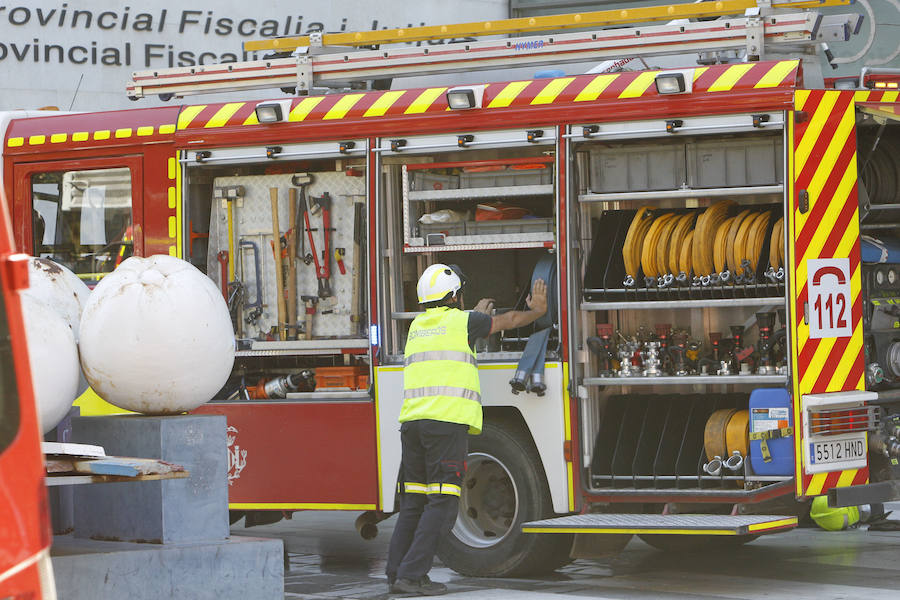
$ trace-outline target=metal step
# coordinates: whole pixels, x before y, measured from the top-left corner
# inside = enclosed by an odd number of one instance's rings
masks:
[[[593,533],[616,534],[663,534],[686,535],[758,535],[778,532],[797,527],[798,518],[794,516],[764,515],[733,515],[685,514],[664,515],[654,514],[581,514],[530,522],[522,524],[522,532],[527,533]]]

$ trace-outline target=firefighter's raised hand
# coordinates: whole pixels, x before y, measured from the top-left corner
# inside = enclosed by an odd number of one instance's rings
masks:
[[[545,282],[541,279],[536,279],[533,285],[531,293],[526,300],[526,303],[532,312],[536,313],[539,316],[547,312],[547,287]]]
[[[491,298],[482,298],[474,307],[473,311],[482,313],[487,315],[491,315],[492,310],[494,309],[495,303],[495,299]]]

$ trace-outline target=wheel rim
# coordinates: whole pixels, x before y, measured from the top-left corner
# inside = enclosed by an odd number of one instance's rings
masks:
[[[494,456],[481,452],[468,454],[466,475],[463,484],[458,517],[453,528],[453,534],[466,545],[479,548],[486,548],[497,544],[511,534],[518,517],[518,493],[515,481],[507,467]]]

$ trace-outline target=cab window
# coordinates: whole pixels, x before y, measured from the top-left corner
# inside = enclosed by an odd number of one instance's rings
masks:
[[[66,266],[91,286],[133,253],[132,218],[132,179],[130,169],[121,167],[80,171],[58,171],[37,173],[31,176],[33,246],[35,255],[47,258]]]

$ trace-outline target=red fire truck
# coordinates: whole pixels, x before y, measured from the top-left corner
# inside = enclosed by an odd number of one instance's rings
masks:
[[[859,30],[858,15],[822,15],[805,7],[824,3],[728,1],[477,24],[262,41],[251,47],[275,52],[263,61],[136,73],[128,94],[177,97],[204,92],[279,86],[294,94],[286,98],[13,119],[3,143],[3,174],[19,245],[96,281],[124,255],[170,254],[191,262],[221,286],[234,320],[237,353],[232,378],[200,412],[227,416],[230,502],[233,517],[260,524],[299,510],[356,510],[363,536],[395,509],[404,336],[417,311],[414,282],[430,262],[457,263],[469,277],[465,301],[496,297],[498,310],[521,307],[533,276],[551,280],[550,322],[479,341],[478,352],[486,427],[472,439],[459,518],[439,557],[467,575],[510,575],[551,569],[636,534],[665,549],[693,542],[735,544],[794,527],[808,499],[829,493],[833,506],[885,499],[896,493],[890,461],[897,458],[895,410],[900,371],[896,305],[900,292],[892,232],[899,220],[897,86],[825,90],[816,54],[796,54]],[[680,68],[564,75],[486,84],[387,90],[392,76],[702,51],[702,64]],[[592,28],[613,23],[617,28],[454,44],[318,52],[317,47],[384,44],[451,36]]]
[[[56,598],[49,553],[51,539],[47,491],[44,485],[44,465],[39,442],[40,437],[25,339],[25,334],[18,292],[29,286],[28,255],[16,254],[4,197],[4,208],[0,212],[0,283],[2,287],[0,314],[0,342],[2,346],[2,393],[0,397],[0,512],[4,516],[0,521],[0,598]]]

